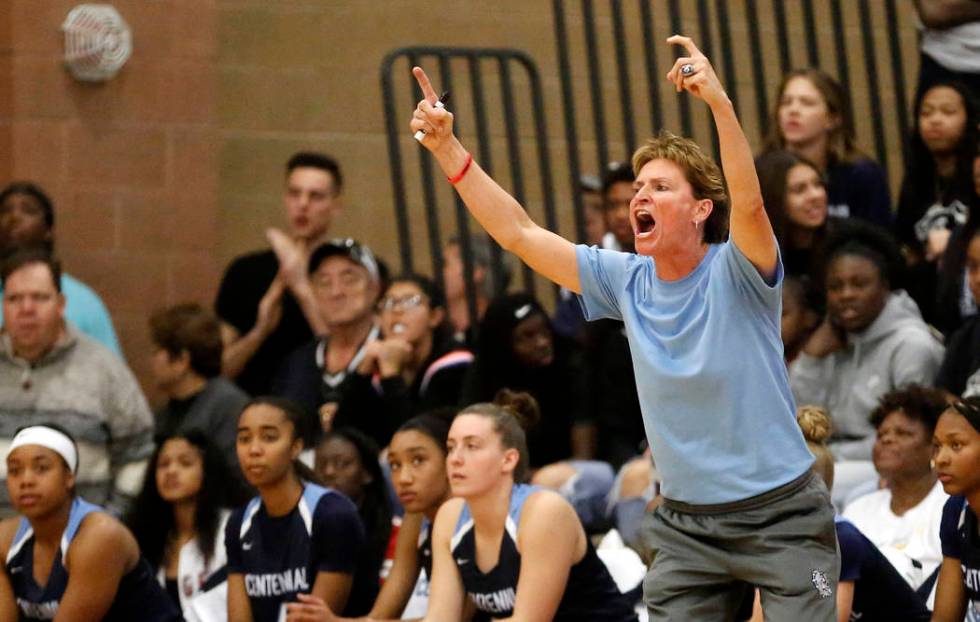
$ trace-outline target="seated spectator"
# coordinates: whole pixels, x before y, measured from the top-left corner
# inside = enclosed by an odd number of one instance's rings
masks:
[[[153,450],[152,436],[153,420],[149,407],[133,375],[120,358],[64,320],[65,299],[60,289],[60,265],[46,250],[34,248],[17,251],[5,260],[0,271],[0,281],[3,285],[4,332],[0,339],[0,437],[8,441],[19,427],[43,421],[49,421],[70,429],[79,440],[82,459],[75,480],[79,494],[117,513],[125,511],[129,498],[138,492],[146,466],[146,460]],[[0,512],[10,513],[9,498],[0,500]]]
[[[156,414],[156,434],[158,438],[165,438],[197,429],[210,439],[225,457],[234,474],[238,471],[235,444],[237,416],[249,398],[245,393],[230,381],[220,376],[223,346],[219,322],[212,314],[196,303],[176,305],[157,312],[150,319],[151,338],[157,349],[153,356],[151,369],[156,386],[169,400]]]
[[[187,622],[227,620],[226,556],[223,541],[224,531],[231,509],[245,503],[247,498],[218,448],[199,429],[162,438],[151,460],[152,472],[145,478],[143,488],[126,520],[144,556]]]
[[[818,288],[822,288],[826,246],[829,224],[827,213],[827,194],[822,175],[815,165],[790,151],[781,150],[767,153],[757,158],[756,165],[766,210],[779,244],[786,275],[806,278]]]
[[[310,432],[303,429],[309,423],[302,411],[289,401],[279,398],[259,397],[248,403],[238,419],[237,451],[240,465],[247,480],[260,493],[244,507],[233,511],[225,531],[225,544],[228,560],[228,620],[280,620],[298,615],[295,608],[311,595],[327,603],[333,610],[342,611],[346,605],[365,538],[363,527],[355,505],[342,494],[315,484],[316,474],[297,459]]]
[[[911,622],[927,622],[931,615],[920,597],[903,579],[870,540],[848,521],[837,517],[835,521],[841,560],[839,579],[836,592],[838,620],[901,620]],[[808,446],[816,458],[812,468],[815,473],[823,478],[829,489],[832,488],[834,477],[834,461],[825,443],[831,433],[830,420],[826,412],[819,408],[805,407],[799,410],[797,417]]]
[[[461,403],[491,402],[502,388],[529,392],[539,403],[542,417],[539,423],[527,432],[532,469],[570,458],[591,459],[595,454],[595,426],[587,409],[588,403],[581,357],[570,341],[555,335],[546,312],[531,295],[520,293],[502,297],[490,305],[480,327],[477,357],[466,378]]]
[[[980,572],[980,546],[977,541],[980,483],[977,473],[977,465],[980,454],[980,397],[971,397],[954,403],[942,413],[937,423],[934,436],[934,460],[939,480],[950,497],[943,510],[940,529],[943,558],[938,578],[933,618],[937,622],[958,622],[964,619],[968,611],[975,615],[980,609],[980,585],[976,582]]]
[[[223,357],[223,374],[234,379],[250,396],[268,394],[274,374],[289,353],[309,341],[313,336],[327,334],[317,308],[307,270],[309,253],[326,239],[333,219],[341,210],[342,177],[339,165],[332,159],[319,153],[298,152],[287,161],[283,201],[288,224],[288,234],[272,229],[266,232],[271,248],[237,257],[228,267],[222,279],[215,305],[216,313],[222,322],[222,331],[226,346]]]
[[[370,378],[359,377],[356,370],[368,355],[370,346],[380,335],[380,326],[376,319],[374,309],[379,292],[379,270],[374,255],[368,247],[349,239],[337,239],[317,247],[311,255],[309,265],[310,279],[321,317],[328,329],[328,335],[316,338],[290,353],[279,370],[273,385],[273,393],[289,399],[311,413],[317,413],[320,425],[310,428],[327,430],[333,427],[354,427],[366,433],[380,446],[385,445],[399,422],[386,419],[377,392],[370,386]],[[311,447],[315,439],[304,439]]]
[[[919,589],[928,579],[927,594],[931,589],[933,575],[942,561],[939,529],[942,510],[948,496],[942,489],[931,466],[933,434],[936,422],[947,406],[941,391],[912,384],[884,395],[871,415],[871,421],[877,432],[872,456],[876,472],[886,484],[885,488],[857,498],[845,507],[843,516],[861,531],[887,558],[913,589]]]
[[[978,149],[980,110],[973,94],[964,86],[954,82],[941,82],[932,86],[917,99],[915,106],[915,124],[910,137],[910,154],[896,212],[895,231],[913,268],[917,286],[912,293],[922,310],[925,319],[946,332],[953,330],[961,321],[958,307],[941,311],[936,305],[937,262],[942,258],[954,229],[966,223],[975,194],[972,176],[973,161]],[[941,301],[946,304],[960,302],[956,291],[951,300],[948,292]]]
[[[817,306],[808,295],[811,290],[805,285],[803,280],[790,276],[784,278],[782,291],[781,334],[784,351],[784,357],[788,365],[794,361],[799,354],[802,348],[820,322],[820,316],[817,310]]]
[[[382,569],[391,536],[393,511],[388,494],[387,484],[379,462],[380,449],[371,439],[358,430],[351,428],[340,428],[328,432],[318,444],[315,455],[315,470],[325,485],[346,495],[357,507],[367,538],[366,545],[360,556],[344,615],[351,616],[365,615],[371,610],[380,587]]]
[[[125,527],[102,508],[86,501],[79,496],[75,485],[80,456],[79,447],[68,433],[58,426],[43,424],[21,428],[13,438],[6,456],[7,493],[19,515],[0,522],[0,554],[5,561],[1,575],[4,587],[0,592],[0,620],[84,620],[170,622],[182,619],[178,610],[154,579],[153,570],[141,554],[135,538]]]
[[[980,367],[980,315],[973,315],[949,337],[944,358],[935,382],[936,386],[953,395],[959,396],[971,389],[974,395],[980,388],[980,378],[976,375]],[[974,300],[980,302],[980,227],[969,238],[966,254],[966,282]]]
[[[506,291],[510,283],[513,269],[513,257],[505,251],[500,250],[500,264],[495,268],[492,247],[495,243],[484,234],[470,236],[469,243],[472,265],[472,272],[469,281],[474,295],[476,318],[471,318],[468,300],[469,293],[466,281],[464,259],[462,255],[462,246],[458,238],[453,238],[443,247],[443,279],[446,295],[447,314],[454,332],[454,339],[460,344],[471,349],[475,346],[475,327],[483,316],[491,300],[498,295]]]
[[[472,353],[462,349],[451,340],[446,319],[445,299],[441,291],[429,278],[418,275],[403,275],[392,280],[379,305],[383,338],[370,344],[358,370],[363,377],[371,378],[384,402],[383,410],[386,422],[392,424],[380,445],[387,445],[391,434],[401,423],[420,413],[458,404],[464,376],[473,359]]]
[[[831,447],[837,459],[870,460],[875,431],[868,418],[882,394],[911,383],[929,384],[934,377],[944,352],[942,344],[922,320],[914,301],[902,290],[891,291],[892,274],[899,269],[887,237],[869,228],[832,242],[829,251],[826,286],[827,314],[790,367],[790,381],[797,403],[819,405],[833,415],[835,435]]]
[[[13,182],[0,192],[0,256],[6,256],[20,248],[28,246],[41,246],[54,253],[54,210],[52,201],[41,188],[30,182]],[[99,342],[117,355],[123,356],[108,309],[96,292],[83,282],[66,273],[62,273],[60,287],[66,298],[65,317],[84,334]]]
[[[817,166],[825,180],[829,215],[838,218],[857,218],[882,226],[890,225],[892,216],[888,185],[883,171],[879,165],[857,149],[853,121],[845,92],[839,83],[821,70],[811,68],[791,71],[784,76],[778,89],[766,139],[765,152],[781,149],[792,151]]]

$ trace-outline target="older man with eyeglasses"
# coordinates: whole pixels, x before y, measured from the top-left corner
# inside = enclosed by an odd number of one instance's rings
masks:
[[[276,374],[271,392],[291,399],[319,418],[320,425],[310,428],[327,430],[347,425],[357,428],[373,438],[381,446],[386,446],[394,426],[377,418],[367,417],[363,413],[377,412],[381,407],[380,398],[367,381],[355,373],[365,356],[371,343],[378,339],[379,329],[375,314],[375,306],[379,293],[380,274],[377,262],[369,248],[350,239],[335,239],[318,246],[311,254],[308,266],[308,275],[321,319],[327,328],[327,335],[314,338],[288,355]],[[305,439],[309,445],[314,439]]]

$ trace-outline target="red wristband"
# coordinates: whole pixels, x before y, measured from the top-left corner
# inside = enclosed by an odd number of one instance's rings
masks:
[[[465,162],[462,168],[458,174],[452,177],[448,177],[447,179],[449,183],[454,185],[460,181],[461,181],[468,171],[473,161],[473,157],[471,153],[467,153],[467,157]]]

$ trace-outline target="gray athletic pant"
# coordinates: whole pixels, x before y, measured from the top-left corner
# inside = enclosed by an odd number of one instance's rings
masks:
[[[836,594],[840,565],[833,509],[826,486],[809,471],[798,479],[764,494],[740,502],[698,507],[669,500],[645,517],[640,537],[656,556],[643,583],[644,597],[652,621],[732,621],[752,586],[760,588],[765,620],[777,622],[836,622]]]

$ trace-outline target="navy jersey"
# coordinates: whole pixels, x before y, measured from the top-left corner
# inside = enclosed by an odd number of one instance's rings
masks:
[[[854,593],[850,619],[864,622],[887,621],[929,622],[931,615],[923,601],[874,545],[852,523],[838,518],[836,522],[837,535],[841,554],[840,581],[854,582]]]
[[[972,620],[980,617],[980,537],[978,537],[978,527],[977,516],[969,506],[964,496],[951,496],[945,504],[940,524],[940,536],[943,556],[958,559],[960,562],[968,605],[968,619]]]
[[[253,498],[246,507],[235,511],[226,525],[225,539],[228,561],[228,574],[243,574],[253,619],[257,622],[284,620],[285,603],[295,601],[297,593],[311,593],[318,572],[354,573],[365,537],[361,520],[353,503],[341,493],[305,482],[302,496],[294,509],[284,516],[273,517],[268,515],[260,497]]]
[[[34,532],[27,518],[21,518],[18,529],[10,546],[6,560],[6,568],[13,590],[21,620],[50,620],[54,618],[68,584],[69,576],[63,560],[85,517],[94,512],[104,512],[102,508],[77,497],[72,502],[68,522],[46,583],[42,587],[34,579],[33,558]],[[141,556],[136,566],[122,577],[113,603],[103,620],[108,621],[143,620],[157,622],[181,620],[180,612],[156,580],[147,561]]]
[[[468,506],[464,504],[450,546],[465,588],[478,610],[496,618],[510,617],[513,613],[520,570],[521,558],[517,545],[521,511],[528,496],[540,489],[533,486],[514,484],[511,493],[510,509],[506,519],[497,565],[487,573],[483,573],[476,564],[476,551],[473,519]],[[554,618],[558,622],[586,621],[597,622],[635,622],[637,619],[632,606],[619,590],[587,538],[587,550],[582,559],[571,568],[565,590]]]

